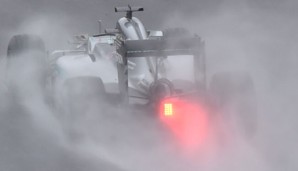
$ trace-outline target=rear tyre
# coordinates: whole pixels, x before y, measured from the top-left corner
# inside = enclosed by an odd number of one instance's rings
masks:
[[[225,122],[227,122],[230,128],[234,129],[233,132],[238,132],[246,138],[250,139],[255,135],[257,127],[257,108],[256,95],[253,81],[249,74],[244,72],[240,73],[223,72],[214,75],[211,81],[210,86],[210,93],[212,94],[213,104],[215,104],[215,109],[217,113],[222,115]]]
[[[25,84],[30,90],[30,87],[36,86],[42,90],[45,90],[47,85],[48,67],[47,63],[45,45],[43,40],[39,36],[27,34],[21,34],[19,35],[15,35],[10,39],[7,50],[7,58],[6,75],[8,83],[8,87],[13,90],[9,91],[15,94],[18,94],[16,90],[21,90],[19,89],[25,90]]]
[[[82,76],[84,77],[78,77],[69,79],[65,83],[63,89],[65,96],[62,108],[64,112],[64,116],[63,120],[65,124],[67,134],[71,140],[77,140],[83,137],[86,133],[88,127],[93,125],[93,122],[97,120],[98,115],[102,112],[106,112],[105,107],[106,94],[105,89],[103,82],[100,78],[96,77]]]
[[[9,58],[15,56],[17,56],[23,53],[30,51],[37,51],[45,53],[45,46],[44,42],[39,36],[27,34],[19,34],[21,35],[16,35],[11,38],[8,46],[7,53],[7,57]]]

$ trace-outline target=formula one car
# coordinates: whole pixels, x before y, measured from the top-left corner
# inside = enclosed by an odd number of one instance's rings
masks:
[[[199,37],[179,28],[160,31],[146,30],[142,22],[137,18],[132,16],[133,12],[144,11],[142,7],[116,7],[114,12],[125,12],[126,16],[119,19],[115,29],[106,29],[104,33],[92,36],[82,35],[74,37],[76,47],[71,50],[61,50],[55,51],[49,56],[50,74],[50,83],[53,89],[53,98],[55,108],[66,116],[65,120],[73,119],[75,123],[82,118],[91,105],[101,108],[108,106],[126,105],[149,110],[176,135],[189,144],[197,142],[203,138],[198,135],[206,126],[207,118],[215,118],[220,117],[240,125],[238,129],[248,136],[252,136],[256,127],[256,100],[253,82],[250,76],[245,72],[223,72],[214,75],[209,84],[206,75],[206,62],[204,48],[204,41]],[[13,49],[18,47],[9,47]]]

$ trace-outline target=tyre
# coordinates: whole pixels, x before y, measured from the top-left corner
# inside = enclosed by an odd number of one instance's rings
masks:
[[[8,58],[21,55],[23,53],[30,51],[36,51],[45,53],[45,46],[44,42],[39,36],[26,34],[19,34],[21,35],[16,35],[12,37],[9,43],[7,50],[7,56]]]
[[[63,88],[64,99],[62,108],[63,108],[63,124],[66,128],[67,133],[71,140],[77,140],[83,137],[86,132],[85,128],[93,124],[97,119],[99,112],[105,111],[105,107],[106,94],[104,85],[101,79],[97,77],[83,76],[69,79],[65,81]]]
[[[7,55],[6,78],[10,88],[15,89],[11,91],[15,94],[19,94],[18,92],[30,92],[30,91],[34,92],[41,91],[35,94],[45,93],[46,86],[48,73],[46,53],[44,41],[38,36],[34,35],[24,34],[19,34],[21,35],[16,35],[11,38],[8,45],[7,51]]]
[[[244,72],[240,73],[223,72],[214,75],[210,83],[210,92],[215,109],[216,113],[223,116],[224,122],[227,122],[230,128],[234,129],[233,132],[238,132],[245,137],[250,139],[255,135],[257,127],[257,100],[253,81],[249,74]]]

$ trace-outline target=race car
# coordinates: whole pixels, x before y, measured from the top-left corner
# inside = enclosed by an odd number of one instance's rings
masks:
[[[114,12],[125,12],[126,16],[121,18],[117,21],[115,29],[106,29],[104,33],[92,36],[84,35],[74,36],[76,47],[70,50],[59,50],[52,52],[48,57],[49,75],[48,84],[52,86],[53,104],[55,110],[63,116],[65,120],[73,120],[72,124],[77,125],[82,118],[86,117],[85,113],[94,107],[99,111],[121,106],[126,106],[148,111],[170,130],[179,139],[190,146],[197,145],[203,138],[205,128],[208,127],[208,123],[216,118],[223,118],[232,125],[236,123],[239,127],[235,127],[249,137],[254,134],[256,127],[257,104],[253,81],[248,72],[223,72],[215,74],[211,79],[207,79],[206,61],[204,49],[205,43],[200,37],[180,28],[160,31],[146,30],[142,22],[137,18],[132,16],[134,12],[143,11],[142,7],[116,7]],[[16,46],[11,46],[9,50],[19,48]]]

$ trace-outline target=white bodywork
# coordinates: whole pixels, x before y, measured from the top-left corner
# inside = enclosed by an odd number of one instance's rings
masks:
[[[64,82],[68,79],[85,76],[96,77],[101,78],[104,84],[118,84],[118,77],[114,59],[115,51],[114,47],[111,45],[113,40],[111,36],[106,36],[104,37],[89,37],[87,42],[88,46],[86,46],[88,49],[69,51],[57,51],[53,52],[51,56],[54,60],[52,65],[54,69],[53,77],[54,81],[54,86],[58,92],[63,86]],[[106,89],[108,92],[117,93],[117,89],[110,89],[107,85]],[[88,53],[88,52],[92,53],[96,59],[93,63]]]
[[[105,35],[97,37],[83,37],[79,50],[67,51],[56,51],[52,53],[51,58],[53,60],[54,72],[54,86],[58,95],[66,79],[84,76],[92,76],[101,78],[105,86],[106,92],[119,92],[118,86],[112,86],[118,84],[117,61],[119,59],[119,55],[117,55],[114,43],[116,36],[114,35]],[[148,94],[150,84],[154,81],[155,69],[155,57],[138,57],[134,58],[129,58],[128,63],[128,79],[129,93],[138,96],[142,94]],[[139,40],[150,39],[163,36],[161,31],[146,31],[144,26],[139,19],[133,17],[130,19],[123,17],[118,20],[116,29],[117,29],[121,32],[115,35],[121,36],[126,40]],[[191,60],[185,60],[187,56],[183,57],[178,57],[170,61],[165,59],[165,66],[167,70],[171,71],[171,65],[175,65],[176,70],[169,73],[164,73],[169,80],[179,79],[178,76],[184,80],[186,79],[193,80],[194,77],[192,73],[193,68],[188,66],[192,66],[192,57],[188,58]],[[180,61],[190,61],[187,68],[184,68]],[[192,70],[187,74],[182,75],[181,70]],[[96,58],[95,63],[91,60],[90,55]],[[182,66],[178,71],[176,66]]]

